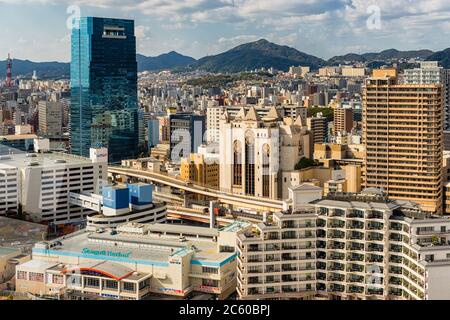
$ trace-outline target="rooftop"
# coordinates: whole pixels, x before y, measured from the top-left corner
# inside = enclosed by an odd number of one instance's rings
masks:
[[[247,228],[251,226],[251,223],[250,223],[243,221],[236,221],[220,229],[221,232],[237,232],[243,229]]]
[[[213,237],[217,237],[219,233],[217,229],[206,228],[204,227],[187,226],[183,225],[161,224],[153,224],[146,226],[148,231],[153,233],[158,232],[164,232],[182,234],[193,234],[201,236]]]
[[[33,250],[33,254],[48,254],[75,257],[81,257],[103,261],[111,261],[152,265],[168,266],[170,257],[181,256],[185,256],[193,253],[192,260],[202,264],[213,266],[219,266],[232,257],[235,253],[223,252],[219,252],[218,247],[216,242],[208,241],[182,240],[160,237],[156,238],[149,235],[140,235],[134,234],[102,232],[102,233],[84,231],[54,241],[57,245],[45,248],[46,243],[42,242],[35,246]],[[201,228],[205,230],[208,228]]]
[[[32,166],[33,167],[52,167],[69,165],[80,164],[88,164],[92,163],[91,159],[68,154],[56,152],[50,152],[48,153],[23,153],[4,156],[0,157],[0,168],[18,168],[20,169]]]
[[[22,252],[19,249],[7,247],[0,247],[0,257],[5,256],[16,253],[19,255]]]
[[[38,138],[37,135],[33,134],[19,134],[17,135],[0,135],[0,141],[4,140],[11,141],[17,140],[32,139],[36,139]]]

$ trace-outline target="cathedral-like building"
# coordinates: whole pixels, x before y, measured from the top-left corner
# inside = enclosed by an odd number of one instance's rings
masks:
[[[225,192],[276,199],[282,198],[281,188],[282,184],[281,177],[283,171],[292,171],[302,157],[310,158],[312,146],[310,135],[304,122],[300,116],[295,119],[291,118],[281,118],[275,107],[271,107],[266,116],[261,119],[253,106],[246,112],[243,107],[233,119],[225,110],[220,121],[220,189]]]

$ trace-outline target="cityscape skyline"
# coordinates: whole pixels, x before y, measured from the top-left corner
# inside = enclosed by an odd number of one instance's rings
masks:
[[[240,44],[264,38],[276,43],[290,46],[325,59],[348,53],[363,53],[395,48],[399,50],[428,49],[435,51],[448,47],[440,40],[449,32],[446,20],[450,15],[450,5],[444,1],[433,1],[433,5],[426,5],[426,1],[400,1],[393,4],[387,1],[368,2],[362,1],[288,1],[284,0],[270,1],[261,0],[257,1],[197,1],[193,2],[177,1],[129,1],[117,3],[113,1],[95,1],[88,4],[84,1],[67,2],[37,1],[32,0],[22,1],[0,0],[2,7],[0,16],[5,32],[0,51],[4,56],[10,51],[14,58],[36,61],[70,61],[70,51],[67,46],[70,42],[70,30],[65,26],[72,15],[124,18],[136,20],[137,52],[150,57],[172,51],[197,58],[222,52]],[[11,19],[18,16],[23,19]],[[41,27],[35,28],[36,22]]]
[[[0,46],[20,44],[29,55],[60,55],[69,47],[71,63],[33,63],[13,60],[14,52],[0,63],[0,300],[186,300],[186,306],[174,311],[185,316],[191,300],[232,300],[231,315],[269,316],[273,300],[450,300],[450,48],[437,53],[430,50],[398,51],[386,48],[408,46],[431,49],[446,36],[448,5],[443,0],[421,1],[301,0],[187,0],[80,0],[75,2],[48,0],[0,0],[0,7],[9,10],[38,8],[28,20],[25,13],[9,12],[21,18],[20,38],[2,40]],[[139,50],[175,50],[202,60],[171,53],[158,58],[142,58]],[[69,30],[69,40],[48,44],[48,39]],[[220,309],[193,309],[190,315],[220,314]],[[355,42],[360,50],[379,53],[349,54]],[[347,55],[319,58],[344,48]],[[244,300],[259,301],[250,308],[239,304]],[[37,39],[27,47],[26,37]],[[169,44],[181,49],[166,49]]]

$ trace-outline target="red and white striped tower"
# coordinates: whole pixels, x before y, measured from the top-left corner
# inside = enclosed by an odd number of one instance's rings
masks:
[[[11,88],[12,86],[12,61],[10,55],[11,54],[8,54],[7,67],[7,74],[6,83],[6,87]]]

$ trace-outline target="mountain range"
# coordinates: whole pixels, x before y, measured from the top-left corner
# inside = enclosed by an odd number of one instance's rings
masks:
[[[327,63],[322,59],[299,51],[293,48],[286,46],[282,46],[275,44],[263,39],[257,41],[241,45],[223,53],[217,55],[201,58],[193,67],[197,69],[213,72],[228,72],[232,73],[257,69],[263,67],[267,68],[272,67],[279,70],[288,70],[290,66],[297,65],[308,66],[315,70]]]
[[[344,64],[350,62],[365,62],[369,63],[377,61],[385,61],[416,58],[426,59],[431,56],[434,52],[430,50],[401,51],[394,49],[389,49],[378,53],[374,53],[356,54],[352,53],[341,56],[336,56],[328,60],[328,64],[335,65]]]
[[[156,57],[148,57],[137,53],[138,71],[185,70],[202,70],[211,72],[232,73],[270,67],[280,70],[287,71],[290,66],[309,66],[313,71],[325,65],[333,65],[346,64],[354,62],[363,62],[372,65],[379,65],[394,60],[416,58],[439,61],[444,68],[450,68],[450,48],[437,52],[429,50],[401,51],[394,49],[385,50],[381,52],[358,54],[352,53],[340,56],[335,56],[327,61],[300,51],[294,48],[280,45],[262,39],[257,41],[240,45],[220,54],[204,57],[198,60],[191,57],[185,56],[173,51]],[[58,62],[36,62],[14,59],[13,64],[13,75],[31,76],[35,69],[39,78],[68,78],[70,74],[70,64]],[[0,77],[4,78],[6,74],[6,61],[0,61]]]

